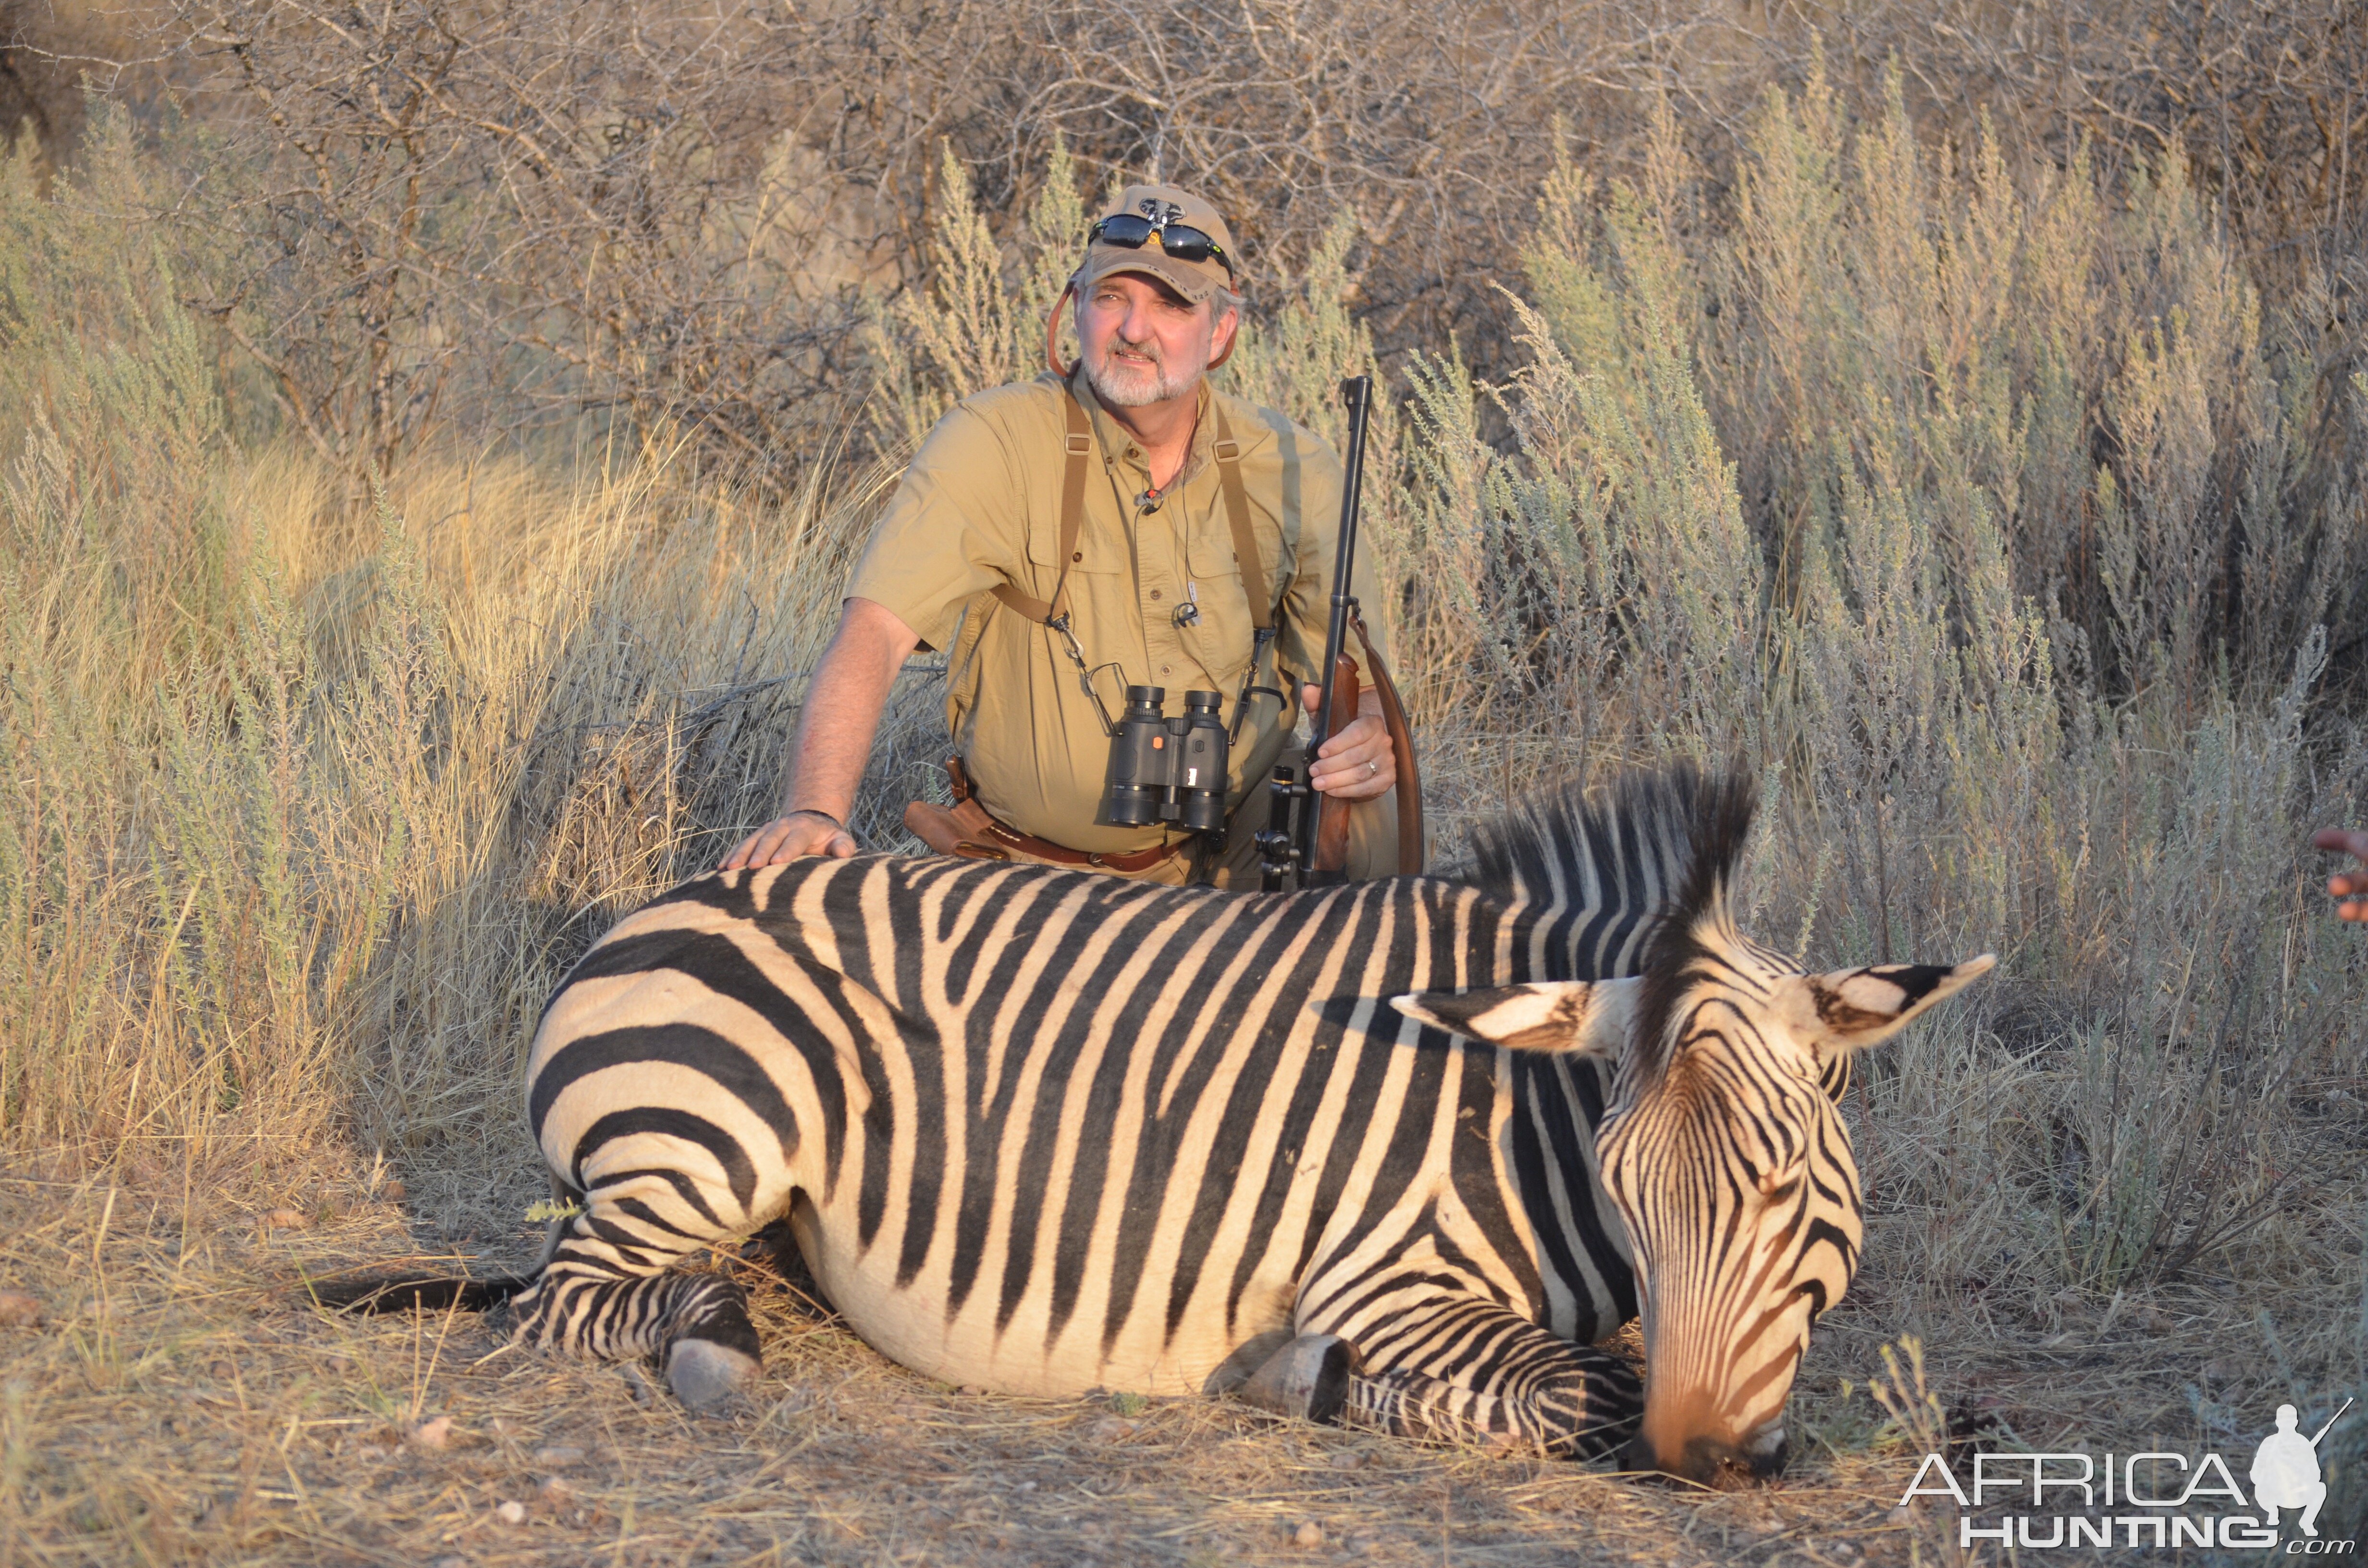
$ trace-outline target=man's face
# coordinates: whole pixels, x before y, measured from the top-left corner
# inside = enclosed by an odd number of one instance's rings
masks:
[[[1079,300],[1077,318],[1085,373],[1097,396],[1109,406],[1136,408],[1190,395],[1213,358],[1231,343],[1239,318],[1232,310],[1221,313],[1213,301],[1193,305],[1156,279],[1141,274],[1121,272],[1097,281]]]

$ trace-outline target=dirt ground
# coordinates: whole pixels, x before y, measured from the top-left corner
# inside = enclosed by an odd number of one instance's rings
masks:
[[[378,1176],[333,1169],[279,1180],[306,1199],[276,1213],[199,1201],[166,1175],[127,1187],[120,1162],[99,1174],[0,1176],[0,1285],[34,1297],[41,1321],[0,1329],[0,1568],[37,1564],[381,1564],[441,1568],[593,1564],[1416,1564],[1716,1563],[1843,1568],[1955,1561],[1954,1514],[1896,1512],[1916,1454],[1864,1392],[1906,1311],[1883,1275],[1882,1232],[1914,1216],[1880,1217],[1861,1286],[1818,1333],[1794,1397],[1794,1462],[1780,1485],[1717,1495],[1540,1459],[1433,1449],[1364,1434],[1275,1422],[1213,1400],[1030,1402],[954,1389],[894,1367],[778,1280],[754,1280],[768,1366],[760,1396],[736,1417],[691,1418],[651,1375],[510,1349],[475,1315],[336,1318],[302,1302],[301,1278],[359,1265],[515,1264],[531,1257],[535,1231],[514,1220],[498,1234],[441,1236],[423,1210],[523,1214],[533,1186],[396,1199]],[[1990,1332],[1933,1342],[1931,1379],[1958,1436],[2036,1442],[2121,1413],[2121,1428],[2174,1429],[2181,1392],[2207,1365],[2236,1380],[2269,1363],[2240,1312],[2201,1287],[2085,1318],[1997,1318]]]

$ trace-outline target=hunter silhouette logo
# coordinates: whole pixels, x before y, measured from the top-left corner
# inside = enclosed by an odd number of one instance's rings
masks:
[[[2355,1540],[2322,1539],[2316,1524],[2328,1490],[2321,1467],[2320,1444],[2352,1406],[2348,1399],[2314,1434],[2305,1435],[2294,1404],[2278,1406],[2273,1429],[2260,1442],[2248,1473],[2250,1499],[2219,1452],[1981,1452],[1971,1455],[1971,1484],[1964,1485],[1944,1456],[1928,1452],[1900,1501],[1904,1507],[1918,1497],[1950,1497],[1959,1508],[1958,1545],[1966,1549],[1987,1540],[2020,1551],[2114,1547],[2176,1551],[2184,1548],[2274,1551],[2286,1556],[2351,1555]],[[2282,1540],[2280,1514],[2298,1510],[2299,1536]],[[1992,1520],[1979,1517],[2001,1506],[2009,1511]]]
[[[2297,1428],[2298,1415],[2294,1404],[2281,1404],[2276,1411],[2276,1427],[2260,1445],[2248,1474],[2255,1490],[2255,1504],[2262,1510],[2264,1526],[2276,1528],[2280,1509],[2302,1508],[2299,1523],[2305,1537],[2318,1537],[2316,1522],[2328,1493],[2321,1474],[2317,1446],[2353,1403],[2350,1399],[2313,1437],[2304,1437]]]

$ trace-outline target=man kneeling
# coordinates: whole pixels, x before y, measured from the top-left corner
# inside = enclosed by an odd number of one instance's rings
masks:
[[[846,823],[895,672],[917,645],[950,649],[947,702],[956,810],[916,804],[906,823],[941,852],[1089,867],[1145,881],[1256,888],[1274,765],[1292,759],[1296,716],[1274,694],[1292,690],[1312,709],[1325,645],[1343,472],[1326,443],[1279,413],[1212,392],[1205,374],[1230,353],[1241,319],[1227,230],[1213,208],[1172,187],[1130,187],[1089,231],[1085,260],[1071,280],[1082,358],[1065,378],[1050,373],[964,399],[932,429],[874,531],[803,706],[779,817],[747,836],[723,863],[725,869],[857,850]],[[1123,825],[1104,806],[1110,722],[1123,710],[1126,686],[1164,687],[1172,713],[1189,689],[1218,694],[1230,744],[1223,847],[1168,824]],[[1395,757],[1374,691],[1366,690],[1356,717],[1322,744],[1308,782],[1336,802],[1351,802],[1347,874],[1353,881],[1398,871]],[[1380,605],[1360,559],[1351,589],[1365,606]]]

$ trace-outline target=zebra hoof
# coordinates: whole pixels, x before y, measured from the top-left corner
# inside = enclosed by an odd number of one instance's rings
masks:
[[[728,1408],[755,1386],[762,1368],[755,1357],[704,1339],[686,1337],[673,1344],[666,1363],[667,1382],[677,1398],[693,1412],[702,1415],[717,1414]]]
[[[1345,1340],[1327,1335],[1302,1335],[1269,1357],[1237,1391],[1237,1396],[1257,1408],[1282,1416],[1328,1424],[1336,1420],[1345,1402],[1355,1366],[1354,1350]]]

